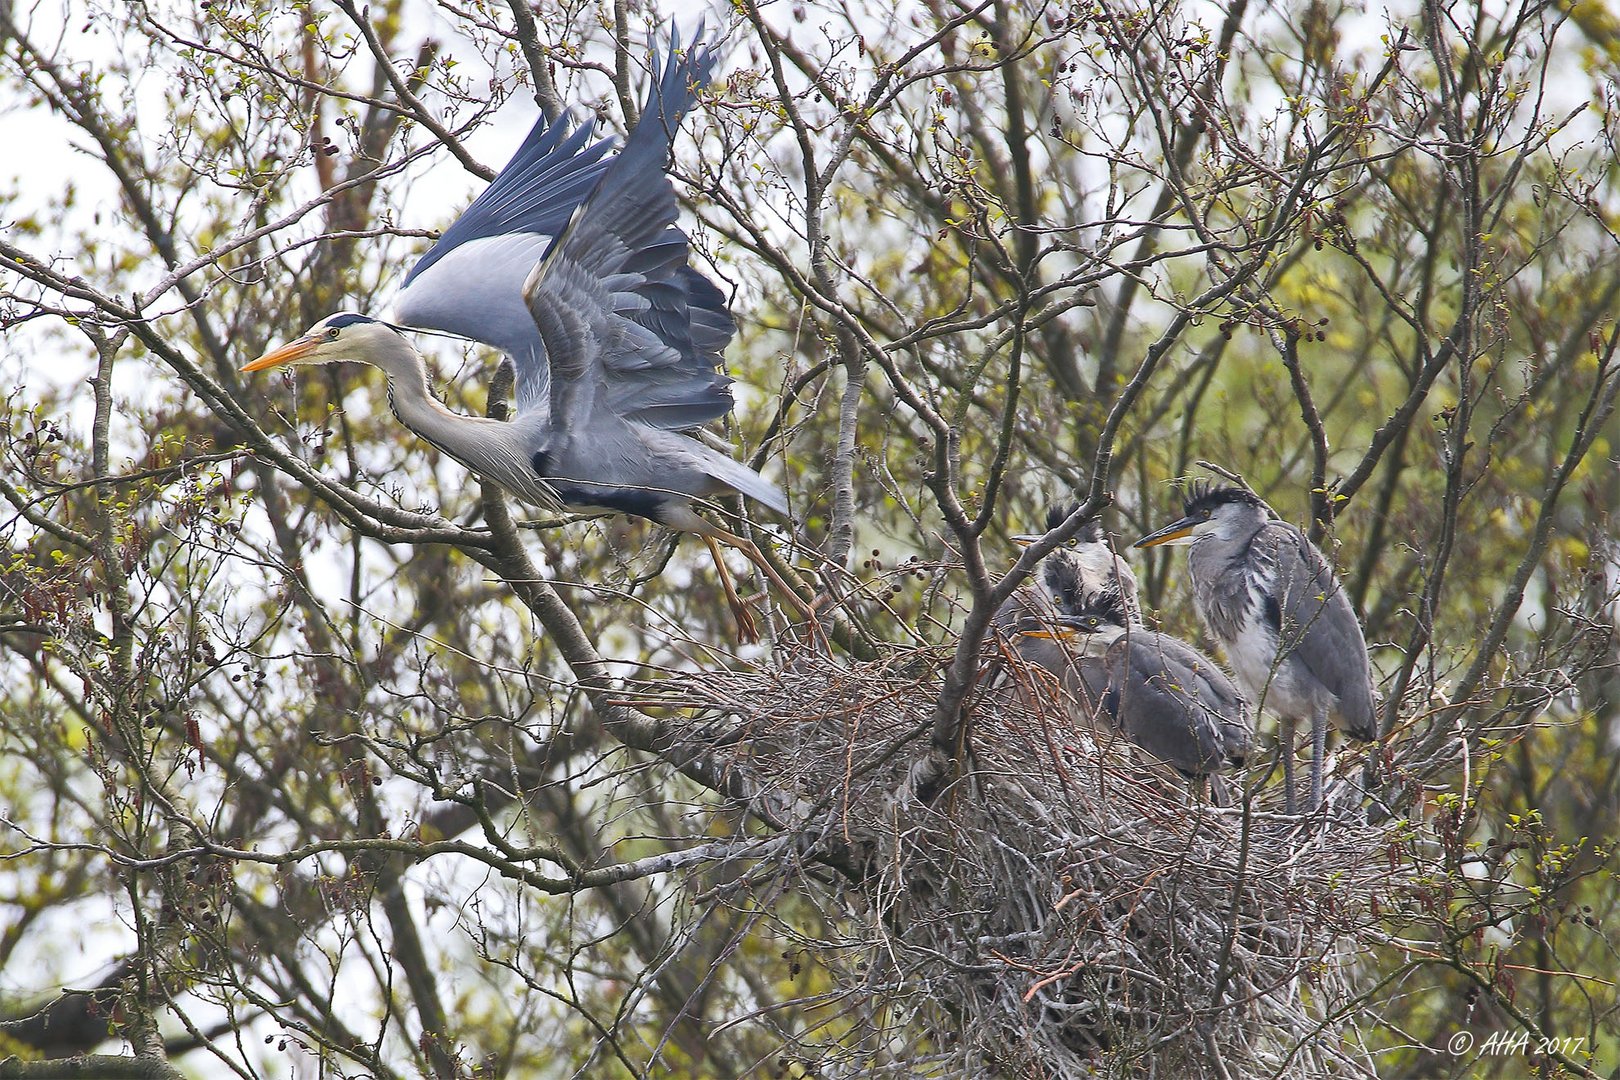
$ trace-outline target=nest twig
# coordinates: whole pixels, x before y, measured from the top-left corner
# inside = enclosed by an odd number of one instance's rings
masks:
[[[847,1030],[821,1052],[839,1069],[877,1069],[902,1024],[926,1017],[928,1076],[1374,1076],[1355,1032],[1361,964],[1398,890],[1388,831],[1342,809],[1358,801],[1352,780],[1337,782],[1340,809],[1312,823],[1279,814],[1274,789],[1238,783],[1232,807],[1219,808],[1178,788],[1073,722],[1048,693],[1007,691],[1008,681],[971,702],[969,751],[959,764],[930,749],[928,735],[941,655],[920,649],[853,666],[807,652],[779,670],[692,672],[660,685],[661,701],[708,712],[705,736],[760,792],[754,808],[773,828],[802,832],[806,854],[838,852],[833,862],[857,886],[843,893],[865,963],[846,972],[852,998],[883,985],[886,998],[865,1032]],[[902,1041],[920,1054],[914,1034]]]

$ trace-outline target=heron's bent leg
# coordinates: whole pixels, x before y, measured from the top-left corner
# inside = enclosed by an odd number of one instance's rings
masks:
[[[706,534],[700,534],[711,555],[728,604],[737,623],[739,641],[745,644],[755,643],[760,639],[755,621],[738,594],[730,574],[725,564],[722,551],[716,539]]]
[[[1324,764],[1328,724],[1326,709],[1320,702],[1313,706],[1312,719],[1311,801],[1310,810],[1314,812],[1322,806],[1324,795]]]
[[[1296,721],[1293,717],[1281,720],[1279,727],[1280,753],[1283,760],[1285,793],[1285,812],[1293,815],[1296,811],[1296,805],[1294,768]]]
[[[761,570],[771,582],[785,597],[801,617],[811,621],[815,620],[814,608],[802,598],[796,589],[788,583],[752,541],[717,526],[710,525],[710,533],[705,534],[705,541],[712,544],[714,540],[719,540],[738,550]]]

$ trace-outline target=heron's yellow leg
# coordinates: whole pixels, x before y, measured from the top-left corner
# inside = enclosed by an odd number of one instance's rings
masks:
[[[770,581],[784,596],[801,617],[811,621],[815,620],[814,610],[781,575],[752,541],[711,524],[710,533],[705,536],[706,541],[712,537],[738,550],[763,572]]]
[[[723,554],[715,537],[707,534],[700,534],[712,557],[725,597],[737,623],[739,640],[746,645],[759,641],[757,625],[738,593],[723,558]]]

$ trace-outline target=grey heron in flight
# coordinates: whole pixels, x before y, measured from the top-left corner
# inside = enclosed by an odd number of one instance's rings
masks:
[[[1378,721],[1368,653],[1361,627],[1343,587],[1326,558],[1297,527],[1282,521],[1256,494],[1240,487],[1199,484],[1189,490],[1182,517],[1138,540],[1134,546],[1188,545],[1194,602],[1203,624],[1223,645],[1239,682],[1263,707],[1281,719],[1286,807],[1295,812],[1294,759],[1296,726],[1300,719],[1310,720],[1312,730],[1311,809],[1322,804],[1323,770],[1329,720],[1351,738],[1368,742],[1379,738]]]
[[[684,433],[731,411],[730,380],[718,368],[736,328],[719,288],[688,264],[689,248],[666,167],[675,130],[712,74],[716,53],[698,42],[702,27],[686,47],[675,41],[660,73],[654,56],[654,79],[641,118],[616,157],[605,140],[590,144],[592,125],[537,122],[512,160],[412,269],[394,306],[399,324],[449,332],[505,350],[516,366],[516,409],[510,422],[451,413],[429,391],[425,361],[393,324],[348,311],[326,317],[301,336],[245,365],[243,371],[348,360],[372,364],[387,373],[389,404],[400,421],[438,449],[524,502],[556,511],[640,516],[704,539],[744,641],[758,640],[755,624],[730,578],[718,544],[729,544],[752,560],[804,615],[810,610],[753,543],[703,518],[693,504],[721,494],[738,492],[786,516],[783,492],[751,469]]]

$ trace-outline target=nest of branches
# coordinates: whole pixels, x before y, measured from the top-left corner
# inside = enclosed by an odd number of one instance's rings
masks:
[[[1048,695],[986,686],[970,701],[965,753],[947,755],[930,743],[942,655],[918,649],[860,665],[799,651],[777,670],[719,670],[684,674],[659,686],[664,703],[705,710],[697,740],[725,758],[723,770],[753,815],[804,857],[779,860],[785,872],[826,893],[829,867],[838,870],[844,955],[855,937],[861,964],[829,965],[849,998],[883,998],[864,1033],[846,1031],[820,1055],[829,1075],[855,1068],[870,1076],[909,1023],[908,1067],[919,1075],[1096,1076],[1373,1076],[1355,1031],[1361,959],[1374,942],[1399,868],[1389,856],[1393,825],[1373,826],[1348,808],[1356,792],[1349,776],[1336,780],[1340,809],[1308,822],[1279,813],[1280,785],[1234,777],[1228,807],[1214,807],[1082,731]],[[926,1015],[928,1036],[918,1043],[914,1021]]]

